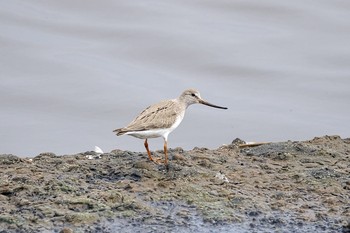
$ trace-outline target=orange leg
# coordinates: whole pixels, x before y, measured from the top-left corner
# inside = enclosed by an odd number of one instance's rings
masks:
[[[146,139],[144,143],[145,148],[146,148],[149,159],[150,160],[157,164],[160,164],[161,160],[161,159],[158,158],[154,159],[153,158],[151,155],[151,153],[149,149],[147,139]]]
[[[167,167],[168,162],[167,147],[167,142],[165,139],[164,144],[164,148],[165,160],[165,164]]]
[[[154,161],[151,155],[150,151],[148,147],[148,143],[146,138],[144,144],[144,145],[147,151],[148,156],[151,161]]]

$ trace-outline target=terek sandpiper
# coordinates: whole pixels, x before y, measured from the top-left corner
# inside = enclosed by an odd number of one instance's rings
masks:
[[[157,163],[159,163],[152,158],[148,145],[147,139],[161,137],[164,139],[164,144],[165,164],[166,166],[168,161],[167,150],[167,142],[168,136],[173,130],[179,126],[184,117],[187,107],[193,104],[203,104],[211,107],[223,109],[228,109],[225,107],[218,106],[207,102],[202,99],[199,92],[193,89],[185,90],[177,99],[166,100],[150,106],[140,113],[128,126],[114,130],[117,136],[124,135],[130,135],[141,139],[145,139],[144,143],[149,159]]]

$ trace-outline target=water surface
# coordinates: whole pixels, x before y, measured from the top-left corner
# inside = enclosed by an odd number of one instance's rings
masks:
[[[116,148],[139,151],[144,150],[142,141],[131,137],[115,137],[111,130],[127,125],[144,107],[163,99],[175,98],[185,89],[191,87],[200,90],[202,97],[215,104],[227,106],[227,111],[201,106],[190,106],[182,124],[169,137],[169,146],[190,149],[195,146],[215,148],[238,137],[248,141],[267,141],[300,140],[328,134],[337,134],[343,137],[349,137],[350,103],[350,26],[350,1],[301,1],[283,2],[275,0],[259,1],[158,1],[102,1],[80,0],[76,1],[13,0],[3,1],[0,10],[0,153],[11,153],[23,156],[33,156],[45,151],[50,151],[59,154],[71,154],[92,149],[96,144],[107,152]],[[162,148],[162,139],[156,139],[149,142],[152,150]]]

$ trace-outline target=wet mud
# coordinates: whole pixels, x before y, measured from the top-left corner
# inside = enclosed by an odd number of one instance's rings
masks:
[[[52,153],[43,153],[33,158],[21,158],[14,155],[0,155],[0,232],[151,232],[341,232],[346,233],[350,232],[350,139],[343,139],[338,136],[325,136],[306,141],[291,141],[243,147],[244,141],[238,139],[217,149],[198,148],[188,151],[179,148],[169,149],[169,168],[149,161],[146,153],[115,150],[101,155],[91,152],[59,156]],[[163,157],[163,151],[155,151],[154,156]]]

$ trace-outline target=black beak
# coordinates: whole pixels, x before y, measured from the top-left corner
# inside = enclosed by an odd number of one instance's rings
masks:
[[[199,103],[212,107],[222,109],[227,109],[227,107],[223,107],[212,104],[201,99],[200,98]]]

